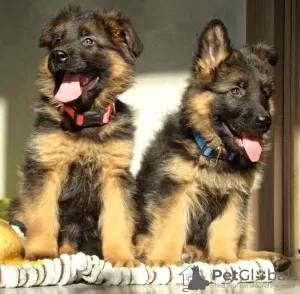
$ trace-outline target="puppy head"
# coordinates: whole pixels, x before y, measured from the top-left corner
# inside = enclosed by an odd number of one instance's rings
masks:
[[[207,25],[198,41],[198,48],[194,62],[191,83],[187,94],[188,113],[190,120],[190,126],[199,131],[214,146],[222,145],[229,151],[233,151],[243,154],[254,162],[258,162],[263,146],[263,141],[271,126],[271,119],[274,114],[274,108],[272,100],[272,95],[274,91],[274,84],[273,67],[277,61],[277,54],[274,48],[265,44],[259,44],[239,50],[232,48],[226,27],[221,20],[213,20]]]
[[[121,13],[114,11],[83,10],[79,7],[70,7],[63,10],[48,22],[43,31],[40,40],[40,47],[47,47],[47,53],[40,68],[38,83],[42,93],[56,104],[79,102],[80,103],[96,103],[105,104],[113,102],[116,96],[125,91],[132,85],[135,71],[135,59],[141,54],[143,46],[129,19],[125,18]]]

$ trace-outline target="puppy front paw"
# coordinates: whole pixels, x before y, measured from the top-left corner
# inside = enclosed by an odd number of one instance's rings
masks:
[[[113,265],[113,267],[118,268],[125,267],[129,268],[136,267],[140,266],[141,262],[135,259],[120,259],[113,258],[111,259],[105,260]]]
[[[151,259],[146,262],[146,264],[147,266],[152,267],[167,267],[173,265],[174,265],[178,266],[182,264],[181,260],[170,260],[172,259],[166,260],[155,259]]]
[[[31,261],[35,261],[40,259],[44,259],[48,258],[53,259],[58,257],[59,255],[57,245],[58,244],[54,241],[50,241],[48,242],[35,239],[31,240],[32,239],[27,239],[25,243],[25,259],[27,259]]]

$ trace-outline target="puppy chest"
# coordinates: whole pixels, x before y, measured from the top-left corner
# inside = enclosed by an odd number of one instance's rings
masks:
[[[225,208],[228,202],[229,198],[229,194],[221,194],[219,190],[209,189],[206,187],[199,187],[197,194],[194,195],[193,203],[190,210],[189,219],[189,225],[188,244],[193,244],[205,249],[207,241],[207,235],[209,228],[211,224],[217,217],[221,215]]]
[[[61,194],[59,198],[60,208],[62,214],[70,214],[70,218],[71,217],[77,214],[83,217],[87,216],[90,217],[98,217],[100,210],[100,197],[99,197],[101,189],[100,184],[100,168],[93,162],[86,161],[80,160],[82,161],[74,162],[70,165],[67,178],[64,183],[62,189]]]

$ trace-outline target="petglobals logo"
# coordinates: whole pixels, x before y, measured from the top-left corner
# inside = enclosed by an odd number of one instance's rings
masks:
[[[284,281],[294,281],[298,280],[297,273],[290,272],[286,272],[282,274],[269,270],[266,271],[262,270],[255,270],[253,269],[249,270],[245,269],[243,270],[237,271],[232,268],[231,267],[231,271],[223,271],[219,269],[214,269],[208,272],[207,270],[201,270],[201,266],[195,265],[191,265],[179,274],[183,277],[183,291],[186,292],[198,290],[205,290],[210,284],[209,280],[213,282],[211,283],[221,284],[225,286],[236,285],[249,285],[248,282],[271,282],[275,280]]]
[[[226,272],[224,272],[216,269],[212,271],[212,280],[215,280],[221,278],[226,282],[228,283],[232,281],[250,282],[251,281],[266,281],[283,280],[287,281],[290,280],[290,281],[299,279],[297,278],[297,273],[291,273],[291,272],[287,274],[281,275],[280,274],[270,270],[266,271],[260,270],[257,271],[252,269],[253,270],[244,270],[238,271],[234,270],[233,268],[231,272],[224,271]]]
[[[202,272],[199,268],[198,266],[191,266],[187,268],[182,272],[180,274],[183,278],[183,285],[188,287],[182,289],[185,293],[186,292],[190,290],[196,291],[194,290],[204,290],[208,287],[210,283],[206,279]]]

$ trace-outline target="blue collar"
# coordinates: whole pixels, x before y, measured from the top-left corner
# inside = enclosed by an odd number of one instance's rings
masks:
[[[219,152],[216,150],[207,145],[207,143],[204,139],[198,132],[193,129],[192,132],[195,140],[197,144],[201,151],[202,155],[209,158],[216,158],[218,161],[219,157],[221,159],[227,160],[231,162],[232,161],[236,158],[238,154],[235,152],[230,152],[226,154],[224,155],[226,156],[221,156],[220,152]]]

